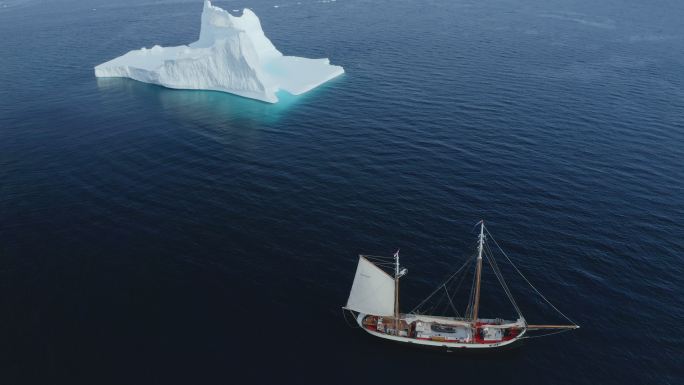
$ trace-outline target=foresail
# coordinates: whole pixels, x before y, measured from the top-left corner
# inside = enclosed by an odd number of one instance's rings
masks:
[[[382,316],[390,316],[394,315],[394,306],[395,284],[394,280],[390,275],[362,256],[360,256],[353,284],[346,307],[348,309],[367,314]]]

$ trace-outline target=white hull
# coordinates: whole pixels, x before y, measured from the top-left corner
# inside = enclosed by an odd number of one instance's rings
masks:
[[[508,340],[492,342],[470,342],[466,343],[462,342],[442,341],[434,341],[394,335],[378,332],[365,327],[363,321],[368,314],[359,313],[356,317],[357,324],[365,331],[371,335],[391,341],[427,347],[447,349],[485,349],[500,348],[514,344],[524,336],[527,330],[524,327],[521,332],[515,337]]]

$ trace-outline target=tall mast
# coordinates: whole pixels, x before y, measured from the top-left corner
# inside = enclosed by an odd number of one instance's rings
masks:
[[[476,278],[475,295],[473,309],[473,317],[472,321],[474,325],[477,322],[479,309],[480,291],[481,276],[482,266],[482,260],[484,237],[484,220],[482,220],[479,238],[478,255],[477,259],[476,274]]]
[[[398,337],[399,333],[399,280],[400,274],[399,253],[398,249],[394,256],[395,262],[395,299],[394,308],[395,328],[395,332]]]

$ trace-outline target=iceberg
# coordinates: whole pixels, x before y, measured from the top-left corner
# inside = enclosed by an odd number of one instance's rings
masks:
[[[234,16],[222,9],[213,5],[207,0],[202,11],[200,36],[197,41],[188,45],[169,47],[156,46],[131,51],[119,57],[98,65],[94,69],[96,77],[123,77],[176,89],[212,90],[226,92],[271,103],[278,102],[277,92],[282,90],[295,95],[304,93],[344,73],[342,66],[331,65],[328,58],[314,59],[283,55],[264,34],[258,17],[250,9],[244,9],[242,16]]]

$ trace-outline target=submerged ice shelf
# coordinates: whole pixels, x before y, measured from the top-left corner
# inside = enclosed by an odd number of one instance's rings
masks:
[[[330,64],[328,58],[312,59],[283,55],[264,34],[258,17],[249,9],[244,9],[242,16],[234,16],[222,9],[213,5],[207,0],[204,4],[201,20],[201,28],[199,40],[186,46],[164,47],[156,45],[149,49],[134,50],[95,67],[95,76],[100,77],[126,77],[143,82],[156,84],[171,88],[221,91],[273,103],[279,101],[275,93],[281,90],[297,95],[306,92],[343,73],[343,67]]]

